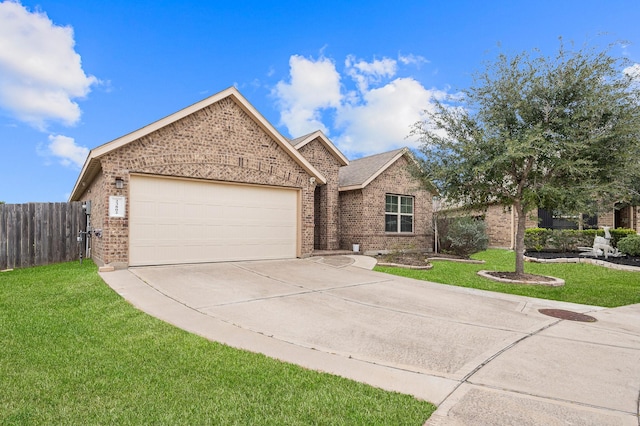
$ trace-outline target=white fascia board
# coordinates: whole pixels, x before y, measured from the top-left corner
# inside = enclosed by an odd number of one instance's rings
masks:
[[[338,190],[340,192],[355,190],[359,189],[363,189],[365,187],[362,185],[353,185],[349,186],[339,187]]]

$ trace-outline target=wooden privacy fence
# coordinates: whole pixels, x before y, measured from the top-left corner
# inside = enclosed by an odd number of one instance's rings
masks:
[[[78,231],[85,230],[86,222],[86,216],[82,207],[82,202],[72,202],[68,203],[38,203],[16,204],[0,204],[0,270],[35,266],[67,261],[78,259],[82,244],[77,241]]]

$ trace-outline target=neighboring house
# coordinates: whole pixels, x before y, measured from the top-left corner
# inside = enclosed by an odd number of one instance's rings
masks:
[[[640,206],[617,203],[609,211],[603,212],[595,216],[589,216],[583,215],[582,220],[583,228],[599,228],[605,226],[613,228],[628,228],[640,233]],[[555,229],[578,229],[579,218],[577,216],[565,215],[561,213],[542,209],[538,209],[538,222],[537,226],[544,228]]]
[[[484,219],[489,240],[489,247],[514,249],[515,245],[515,237],[517,217],[511,207],[494,204],[487,207],[486,211],[470,213],[473,215]],[[629,228],[640,232],[640,206],[616,205],[612,210],[593,217],[583,217],[583,228],[596,228],[604,226],[615,228]],[[553,229],[579,229],[578,218],[547,211],[542,208],[529,213],[526,223],[527,228],[539,227]],[[460,209],[452,208],[441,208],[437,205],[434,209],[438,215],[452,215],[469,214]]]
[[[352,244],[359,244],[362,252],[376,252],[402,248],[430,250],[433,244],[431,226],[431,195],[412,178],[407,166],[413,157],[406,148],[349,162],[323,133],[318,131],[294,140],[285,139],[235,88],[230,88],[129,134],[94,149],[90,152],[69,199],[90,201],[91,257],[101,266],[124,267],[128,266],[305,257],[317,250],[352,249]]]

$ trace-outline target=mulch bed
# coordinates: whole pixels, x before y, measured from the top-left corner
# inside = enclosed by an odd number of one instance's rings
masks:
[[[454,261],[470,261],[472,260],[468,257],[457,256],[453,254],[439,253],[434,253],[430,252],[426,253],[416,252],[407,252],[405,253],[397,252],[386,254],[380,254],[375,258],[381,263],[393,263],[398,265],[417,266],[424,266],[429,264],[430,257],[439,260],[446,259]]]
[[[429,265],[426,254],[422,253],[392,253],[385,255],[380,255],[376,256],[377,260],[381,263],[385,263],[403,265],[418,267],[421,267]]]
[[[576,258],[590,258],[608,262],[614,264],[638,267],[640,267],[640,257],[636,256],[610,257],[606,260],[603,255],[598,257],[588,256],[580,256],[580,254],[576,252],[539,252],[533,251],[531,252],[526,252],[524,256],[542,259]]]

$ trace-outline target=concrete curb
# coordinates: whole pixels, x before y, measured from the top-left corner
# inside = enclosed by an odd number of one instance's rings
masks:
[[[541,276],[550,279],[548,280],[528,280],[524,281],[520,280],[514,280],[498,277],[491,275],[490,271],[482,270],[477,272],[478,275],[483,277],[494,281],[513,284],[530,285],[538,285],[554,287],[565,286],[565,281],[559,278],[548,276]]]
[[[378,264],[379,266],[396,267],[407,269],[420,270],[428,270],[433,268],[433,264],[428,264],[423,266],[407,265],[403,264],[391,263],[385,263],[379,262]]]
[[[524,259],[525,261],[535,263],[582,263],[591,264],[604,267],[611,269],[627,271],[632,272],[640,272],[640,267],[636,267],[625,265],[620,265],[604,261],[604,260],[580,257],[574,258],[539,259],[539,258],[525,256]]]

